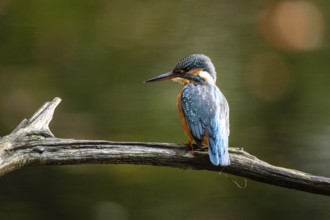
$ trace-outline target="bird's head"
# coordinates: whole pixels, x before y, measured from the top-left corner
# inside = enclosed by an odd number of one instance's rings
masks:
[[[153,82],[163,80],[167,80],[171,79],[172,80],[180,83],[185,84],[193,82],[204,82],[208,83],[215,84],[216,80],[216,74],[214,66],[210,58],[202,54],[195,54],[188,56],[179,61],[179,62],[172,71],[162,74],[147,80],[144,82]]]

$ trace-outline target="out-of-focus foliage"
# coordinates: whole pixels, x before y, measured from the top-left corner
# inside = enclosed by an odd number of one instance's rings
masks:
[[[175,102],[180,86],[169,82],[146,85],[141,82],[149,77],[171,70],[179,59],[192,53],[204,53],[212,58],[218,73],[218,85],[229,100],[231,128],[230,146],[240,147],[270,163],[322,175],[329,176],[330,156],[329,138],[330,128],[330,104],[328,100],[330,75],[330,56],[328,31],[330,4],[325,1],[200,1],[154,1],[56,0],[1,0],[0,5],[0,84],[2,91],[0,95],[0,131],[3,136],[8,133],[24,118],[29,117],[44,102],[58,95],[63,101],[55,113],[51,128],[54,134],[59,137],[132,141],[150,141],[184,143],[186,139],[179,123]],[[32,168],[12,173],[0,178],[0,219],[222,219],[330,219],[330,206],[327,198],[261,184],[248,180],[246,188],[238,188],[233,182],[244,185],[245,180],[234,176],[197,171],[185,171],[166,168],[138,166],[83,166],[55,168]]]

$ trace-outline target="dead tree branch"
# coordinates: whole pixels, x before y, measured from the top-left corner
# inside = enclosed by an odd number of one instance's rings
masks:
[[[296,170],[273,166],[238,148],[229,148],[231,165],[223,168],[214,166],[209,162],[208,153],[200,151],[191,151],[187,146],[183,145],[163,143],[119,142],[96,140],[86,140],[64,139],[56,138],[49,129],[49,124],[52,118],[55,109],[61,100],[57,97],[53,101],[45,103],[29,120],[23,120],[13,132],[6,136],[0,138],[0,176],[18,169],[31,166],[52,165],[89,164],[128,164],[145,165],[164,166],[185,169],[205,170],[228,173],[261,182],[312,193],[326,195],[330,195],[330,178],[313,175]]]

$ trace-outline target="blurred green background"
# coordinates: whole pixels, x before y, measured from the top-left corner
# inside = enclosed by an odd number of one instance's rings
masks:
[[[0,0],[0,9],[0,129],[1,135],[8,134],[24,118],[28,118],[45,102],[57,96],[63,100],[55,113],[51,128],[56,137],[71,138],[184,143],[186,139],[179,122],[175,101],[181,86],[170,82],[143,85],[143,80],[172,69],[181,57],[194,53],[203,53],[211,57],[218,73],[218,85],[229,101],[231,129],[230,146],[239,147],[272,164],[296,169],[318,175],[329,176],[330,158],[329,136],[330,130],[330,70],[329,27],[330,3],[322,0],[306,1],[271,1],[259,0],[243,1],[209,0],[159,1],[80,0]],[[330,219],[330,198],[263,184],[222,173],[143,166],[115,165],[85,165],[58,167],[34,167],[13,172],[0,178],[0,219],[94,219],[98,220],[155,219]],[[244,186],[246,180],[247,186],[240,189],[234,182]]]

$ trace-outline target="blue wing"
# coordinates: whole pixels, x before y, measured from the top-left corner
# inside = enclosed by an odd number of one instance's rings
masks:
[[[187,84],[183,89],[180,103],[187,123],[188,128],[192,135],[196,143],[200,146],[202,145],[204,137],[208,137],[209,149],[209,155],[211,162],[215,165],[225,166],[230,164],[228,149],[229,123],[229,107],[226,99],[217,87],[211,84]]]

